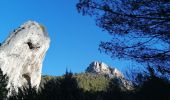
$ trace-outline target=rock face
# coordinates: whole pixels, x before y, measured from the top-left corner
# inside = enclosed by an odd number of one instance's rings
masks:
[[[122,77],[123,78],[124,77],[122,73],[115,68],[110,67],[104,63],[103,62],[99,62],[95,61],[93,62],[92,62],[86,70],[86,72],[91,73],[101,74],[106,75],[110,77]]]
[[[98,74],[108,76],[110,78],[112,78],[112,82],[113,80],[115,84],[119,86],[122,90],[131,90],[133,89],[133,85],[131,81],[128,81],[128,80],[124,78],[124,76],[120,71],[115,68],[109,66],[102,62],[99,62],[96,61],[92,62],[89,66],[88,68],[87,66],[86,73]]]
[[[36,86],[38,89],[41,80],[41,76],[42,64],[46,52],[49,47],[50,41],[49,37],[44,28],[44,27],[37,23],[33,21],[28,21],[15,30],[10,35],[0,47],[0,67],[5,75],[6,73],[9,78],[9,80],[7,88],[16,90],[17,92],[17,88],[20,87],[24,86],[28,84],[31,84],[31,86]]]

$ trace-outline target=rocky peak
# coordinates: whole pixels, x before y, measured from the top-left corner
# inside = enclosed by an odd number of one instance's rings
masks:
[[[122,73],[118,70],[115,68],[109,66],[102,62],[99,62],[95,61],[93,62],[87,67],[86,72],[91,73],[101,74],[106,75],[110,77],[122,77],[123,78],[124,77]]]
[[[95,61],[91,63],[86,70],[86,73],[90,73],[95,74],[105,75],[109,77],[110,78],[114,79],[112,80],[117,84],[115,85],[121,86],[119,87],[123,90],[131,90],[133,89],[133,85],[131,81],[128,81],[128,80],[124,78],[123,74],[117,69],[109,66],[106,64],[102,62],[99,62]]]
[[[6,73],[9,78],[9,80],[7,88],[9,88],[15,90],[19,87],[25,86],[26,84],[30,83],[32,87],[35,86],[38,88],[39,85],[41,80],[41,77],[42,63],[45,56],[45,54],[49,47],[50,41],[49,37],[44,28],[44,27],[36,22],[32,21],[28,21],[12,32],[8,38],[4,41],[0,47],[0,67],[5,75]]]

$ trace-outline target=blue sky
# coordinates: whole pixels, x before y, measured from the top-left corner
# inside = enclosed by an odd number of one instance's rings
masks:
[[[60,75],[65,74],[66,68],[70,70],[75,73],[83,72],[92,61],[101,61],[106,63],[111,66],[117,67],[121,71],[125,72],[128,66],[132,66],[132,64],[127,61],[122,61],[114,59],[114,60],[105,54],[98,51],[98,46],[101,40],[102,41],[110,40],[110,36],[106,32],[102,32],[102,30],[95,25],[95,21],[92,18],[83,16],[77,12],[75,4],[79,0],[0,0],[0,10],[1,14],[0,19],[0,42],[4,41],[8,34],[25,22],[29,20],[33,20],[38,22],[44,25],[48,32],[51,39],[51,44],[49,49],[46,55],[46,57],[43,63],[43,69],[42,73],[45,75]]]

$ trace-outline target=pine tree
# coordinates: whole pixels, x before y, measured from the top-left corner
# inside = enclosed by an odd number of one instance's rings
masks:
[[[5,73],[5,76],[0,68],[0,100],[4,100],[7,96],[8,91],[6,87],[7,87],[8,78]]]

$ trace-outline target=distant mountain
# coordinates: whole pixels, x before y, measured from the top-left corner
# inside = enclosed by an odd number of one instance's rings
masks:
[[[106,77],[102,75],[97,75],[89,73],[79,73],[77,74],[73,74],[73,78],[75,78],[79,87],[80,88],[84,90],[85,91],[95,91],[93,92],[102,91],[106,91],[106,90],[109,85],[110,80],[111,82],[110,78]],[[52,76],[44,75],[46,76],[42,76],[42,78],[40,86],[39,90],[40,89],[41,91],[41,88],[44,88],[44,84],[45,84],[50,81],[54,80],[56,81],[64,78],[64,76]]]
[[[125,79],[123,74],[117,69],[113,67],[109,66],[106,64],[102,62],[95,61],[91,63],[87,68],[85,72],[88,73],[99,75],[104,75],[102,76],[108,77],[117,84],[114,85],[120,85],[118,86],[124,90],[131,90],[133,89],[133,85],[131,81],[129,81],[126,79]]]
[[[77,80],[78,86],[84,90],[85,91],[106,91],[108,86],[110,82],[114,83],[115,87],[119,87],[120,89],[124,91],[128,90],[132,90],[133,88],[132,82],[125,79],[122,73],[115,68],[110,67],[104,63],[99,62],[95,61],[96,62],[92,62],[87,68],[85,72],[86,73],[81,73],[73,74],[73,78],[75,78]],[[40,86],[43,87],[43,84],[51,80],[56,80],[61,79],[64,77],[62,76],[49,76],[47,75],[42,77],[42,81]]]
[[[102,62],[99,62],[95,61],[91,63],[87,68],[85,72],[88,73],[101,74],[107,76],[111,78],[115,77],[124,78],[124,76],[118,69],[111,67],[106,64]]]

